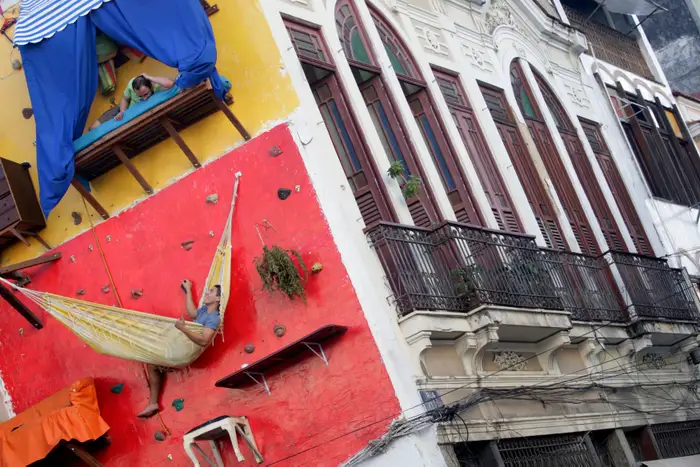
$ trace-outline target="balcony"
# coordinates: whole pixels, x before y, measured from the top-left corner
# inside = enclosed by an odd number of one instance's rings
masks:
[[[556,252],[561,262],[561,270],[557,269],[557,274],[560,270],[563,284],[560,291],[564,309],[572,313],[572,319],[577,321],[624,322],[628,320],[628,315],[624,311],[610,271],[604,257],[595,257],[569,252]]]
[[[586,35],[589,45],[589,53],[596,58],[650,80],[654,79],[635,37],[631,37],[612,28],[592,20],[587,20],[587,16],[569,7],[564,5],[567,16],[572,26],[578,29]]]
[[[665,260],[652,257],[616,252],[611,252],[606,255],[608,262],[618,273],[624,288],[622,294],[629,309],[631,317],[646,320],[675,320],[696,322],[698,318],[698,313],[693,296],[692,285],[686,280],[683,270],[671,268]]]
[[[415,312],[443,311],[470,314],[476,309],[488,307],[492,310],[533,310],[571,313],[571,320],[589,322],[608,322],[665,321],[696,323],[699,317],[690,283],[686,279],[682,270],[670,268],[665,260],[626,253],[611,252],[599,257],[539,248],[535,244],[534,237],[512,234],[451,222],[446,222],[430,229],[383,223],[369,230],[367,235],[383,266],[400,316],[404,317]]]
[[[564,308],[553,279],[557,277],[554,271],[560,267],[556,255],[539,249],[536,245],[533,237],[477,228],[455,223],[447,222],[432,230],[431,236],[434,247],[448,261],[452,289],[466,306],[467,311],[483,305],[497,305],[522,308],[539,308],[557,310]]]

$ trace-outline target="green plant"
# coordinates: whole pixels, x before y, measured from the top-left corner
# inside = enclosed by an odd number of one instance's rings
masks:
[[[405,198],[409,199],[418,195],[421,184],[421,179],[413,174],[407,178],[405,176],[405,167],[401,161],[393,161],[390,166],[387,173],[391,178],[397,180],[402,186],[402,192]]]
[[[264,245],[262,255],[254,260],[256,269],[262,280],[264,289],[270,292],[278,290],[285,294],[289,298],[299,297],[306,303],[306,296],[304,285],[308,276],[306,266],[299,252],[295,250],[285,250],[277,246],[268,247]],[[293,256],[296,260],[303,273],[304,278],[299,272],[292,258]]]

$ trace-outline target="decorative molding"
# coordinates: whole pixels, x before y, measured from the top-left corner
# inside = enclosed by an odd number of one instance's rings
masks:
[[[493,71],[493,65],[490,60],[487,52],[477,46],[462,41],[461,46],[463,55],[468,59],[470,64],[482,70],[489,71]]]
[[[399,4],[398,0],[383,0],[384,4],[393,12],[398,12],[399,10]]]
[[[572,102],[578,106],[584,108],[590,108],[591,104],[586,94],[584,89],[582,87],[572,83],[565,83],[564,85],[567,91],[567,95],[570,97]]]
[[[494,354],[493,360],[499,368],[500,370],[507,371],[527,371],[527,360],[521,355],[512,351],[501,351]]]
[[[415,29],[420,42],[424,49],[432,53],[444,56],[450,56],[449,47],[440,30],[432,27],[423,23],[414,22]]]
[[[652,369],[658,370],[663,368],[666,364],[664,359],[661,355],[651,352],[644,355],[642,359],[642,363]]]

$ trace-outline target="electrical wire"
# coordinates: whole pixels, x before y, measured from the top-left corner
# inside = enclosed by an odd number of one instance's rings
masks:
[[[521,363],[538,357],[543,354],[555,349],[560,346],[556,345],[553,347],[542,351],[524,359],[498,370],[483,376],[477,381],[473,383],[469,383],[450,390],[433,398],[426,400],[421,403],[403,410],[397,414],[388,416],[357,428],[351,431],[292,454],[283,458],[274,461],[265,465],[271,466],[290,459],[337,440],[354,433],[405,414],[409,411],[426,405],[456,391],[464,389],[469,389],[471,384],[480,383],[489,378],[508,370]],[[611,325],[611,322],[607,322],[593,328],[580,336],[581,338]],[[581,372],[599,365],[595,364],[575,371],[562,376],[569,376],[572,374]],[[590,377],[590,374],[583,374],[571,380],[577,380]],[[557,383],[556,381],[542,387],[547,387]],[[618,359],[629,357],[625,355],[617,358]],[[425,415],[420,413],[419,417]]]

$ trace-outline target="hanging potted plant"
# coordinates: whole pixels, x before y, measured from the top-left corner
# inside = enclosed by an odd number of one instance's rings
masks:
[[[263,289],[272,292],[279,291],[283,293],[292,300],[296,297],[301,298],[304,303],[306,303],[306,295],[304,287],[308,276],[307,269],[300,252],[294,250],[281,248],[276,245],[268,247],[263,240],[259,231],[257,231],[263,245],[262,255],[254,259],[254,263],[257,271],[262,281]],[[294,261],[295,259],[298,264],[298,268]],[[303,274],[300,274],[299,268]]]
[[[391,178],[397,180],[402,187],[402,193],[406,199],[410,199],[418,195],[421,184],[421,179],[414,175],[410,175],[407,179],[405,176],[405,167],[401,161],[393,161],[391,164],[387,172]]]

